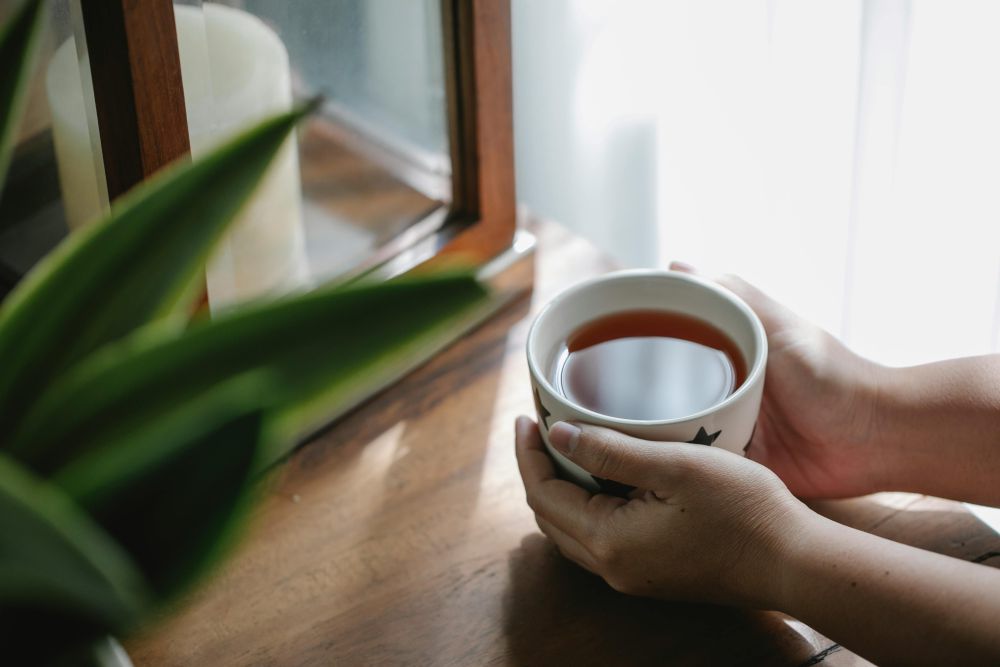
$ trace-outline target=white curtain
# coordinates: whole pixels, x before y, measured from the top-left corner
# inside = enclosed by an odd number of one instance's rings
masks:
[[[996,351],[1000,345],[1000,1],[980,0],[513,0],[516,152],[519,198],[533,214],[557,220],[598,243],[627,266],[662,266],[681,258],[712,272],[737,272],[874,359],[894,365]]]

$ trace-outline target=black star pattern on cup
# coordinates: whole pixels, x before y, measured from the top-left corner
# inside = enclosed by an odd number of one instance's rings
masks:
[[[721,430],[720,430],[710,435],[703,427],[700,427],[695,437],[691,441],[685,441],[689,444],[697,444],[711,446],[714,442],[721,434]]]
[[[542,426],[547,432],[549,429],[548,418],[552,415],[544,406],[541,401],[539,393],[537,388],[533,388],[533,393],[534,401],[537,413]]]

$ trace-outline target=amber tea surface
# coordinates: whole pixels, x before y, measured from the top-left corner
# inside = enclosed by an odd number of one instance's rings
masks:
[[[557,357],[552,378],[556,390],[578,405],[607,416],[636,420],[663,420],[685,417],[717,404],[735,391],[746,379],[747,367],[735,343],[715,326],[698,318],[663,310],[629,310],[601,317],[584,324],[571,334]]]

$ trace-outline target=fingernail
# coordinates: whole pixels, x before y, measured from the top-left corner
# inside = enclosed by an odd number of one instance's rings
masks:
[[[696,268],[692,265],[682,261],[675,260],[670,262],[669,267],[671,270],[683,272],[693,274],[697,273]]]
[[[524,415],[519,415],[515,421],[515,433],[518,438],[522,438],[526,436],[532,426],[532,422],[530,418]]]
[[[558,422],[549,429],[549,441],[555,449],[566,455],[572,455],[577,446],[581,432],[580,428],[572,424],[565,422]]]

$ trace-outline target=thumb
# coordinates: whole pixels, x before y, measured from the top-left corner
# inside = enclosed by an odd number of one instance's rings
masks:
[[[762,321],[768,334],[772,334],[779,330],[792,326],[797,323],[797,317],[794,313],[752,284],[733,274],[727,274],[714,278],[714,281],[734,293],[746,302]],[[704,276],[695,266],[680,261],[672,261],[669,265],[669,269],[685,273]]]
[[[674,485],[690,474],[699,465],[699,461],[710,448],[690,444],[656,442],[632,437],[611,429],[584,424],[558,422],[552,426],[548,434],[550,443],[558,451],[592,475],[645,489],[660,489]]]
[[[752,284],[737,276],[728,274],[717,278],[717,282],[744,300],[759,317],[769,335],[785,329],[791,328],[799,324],[799,317],[786,307]]]

